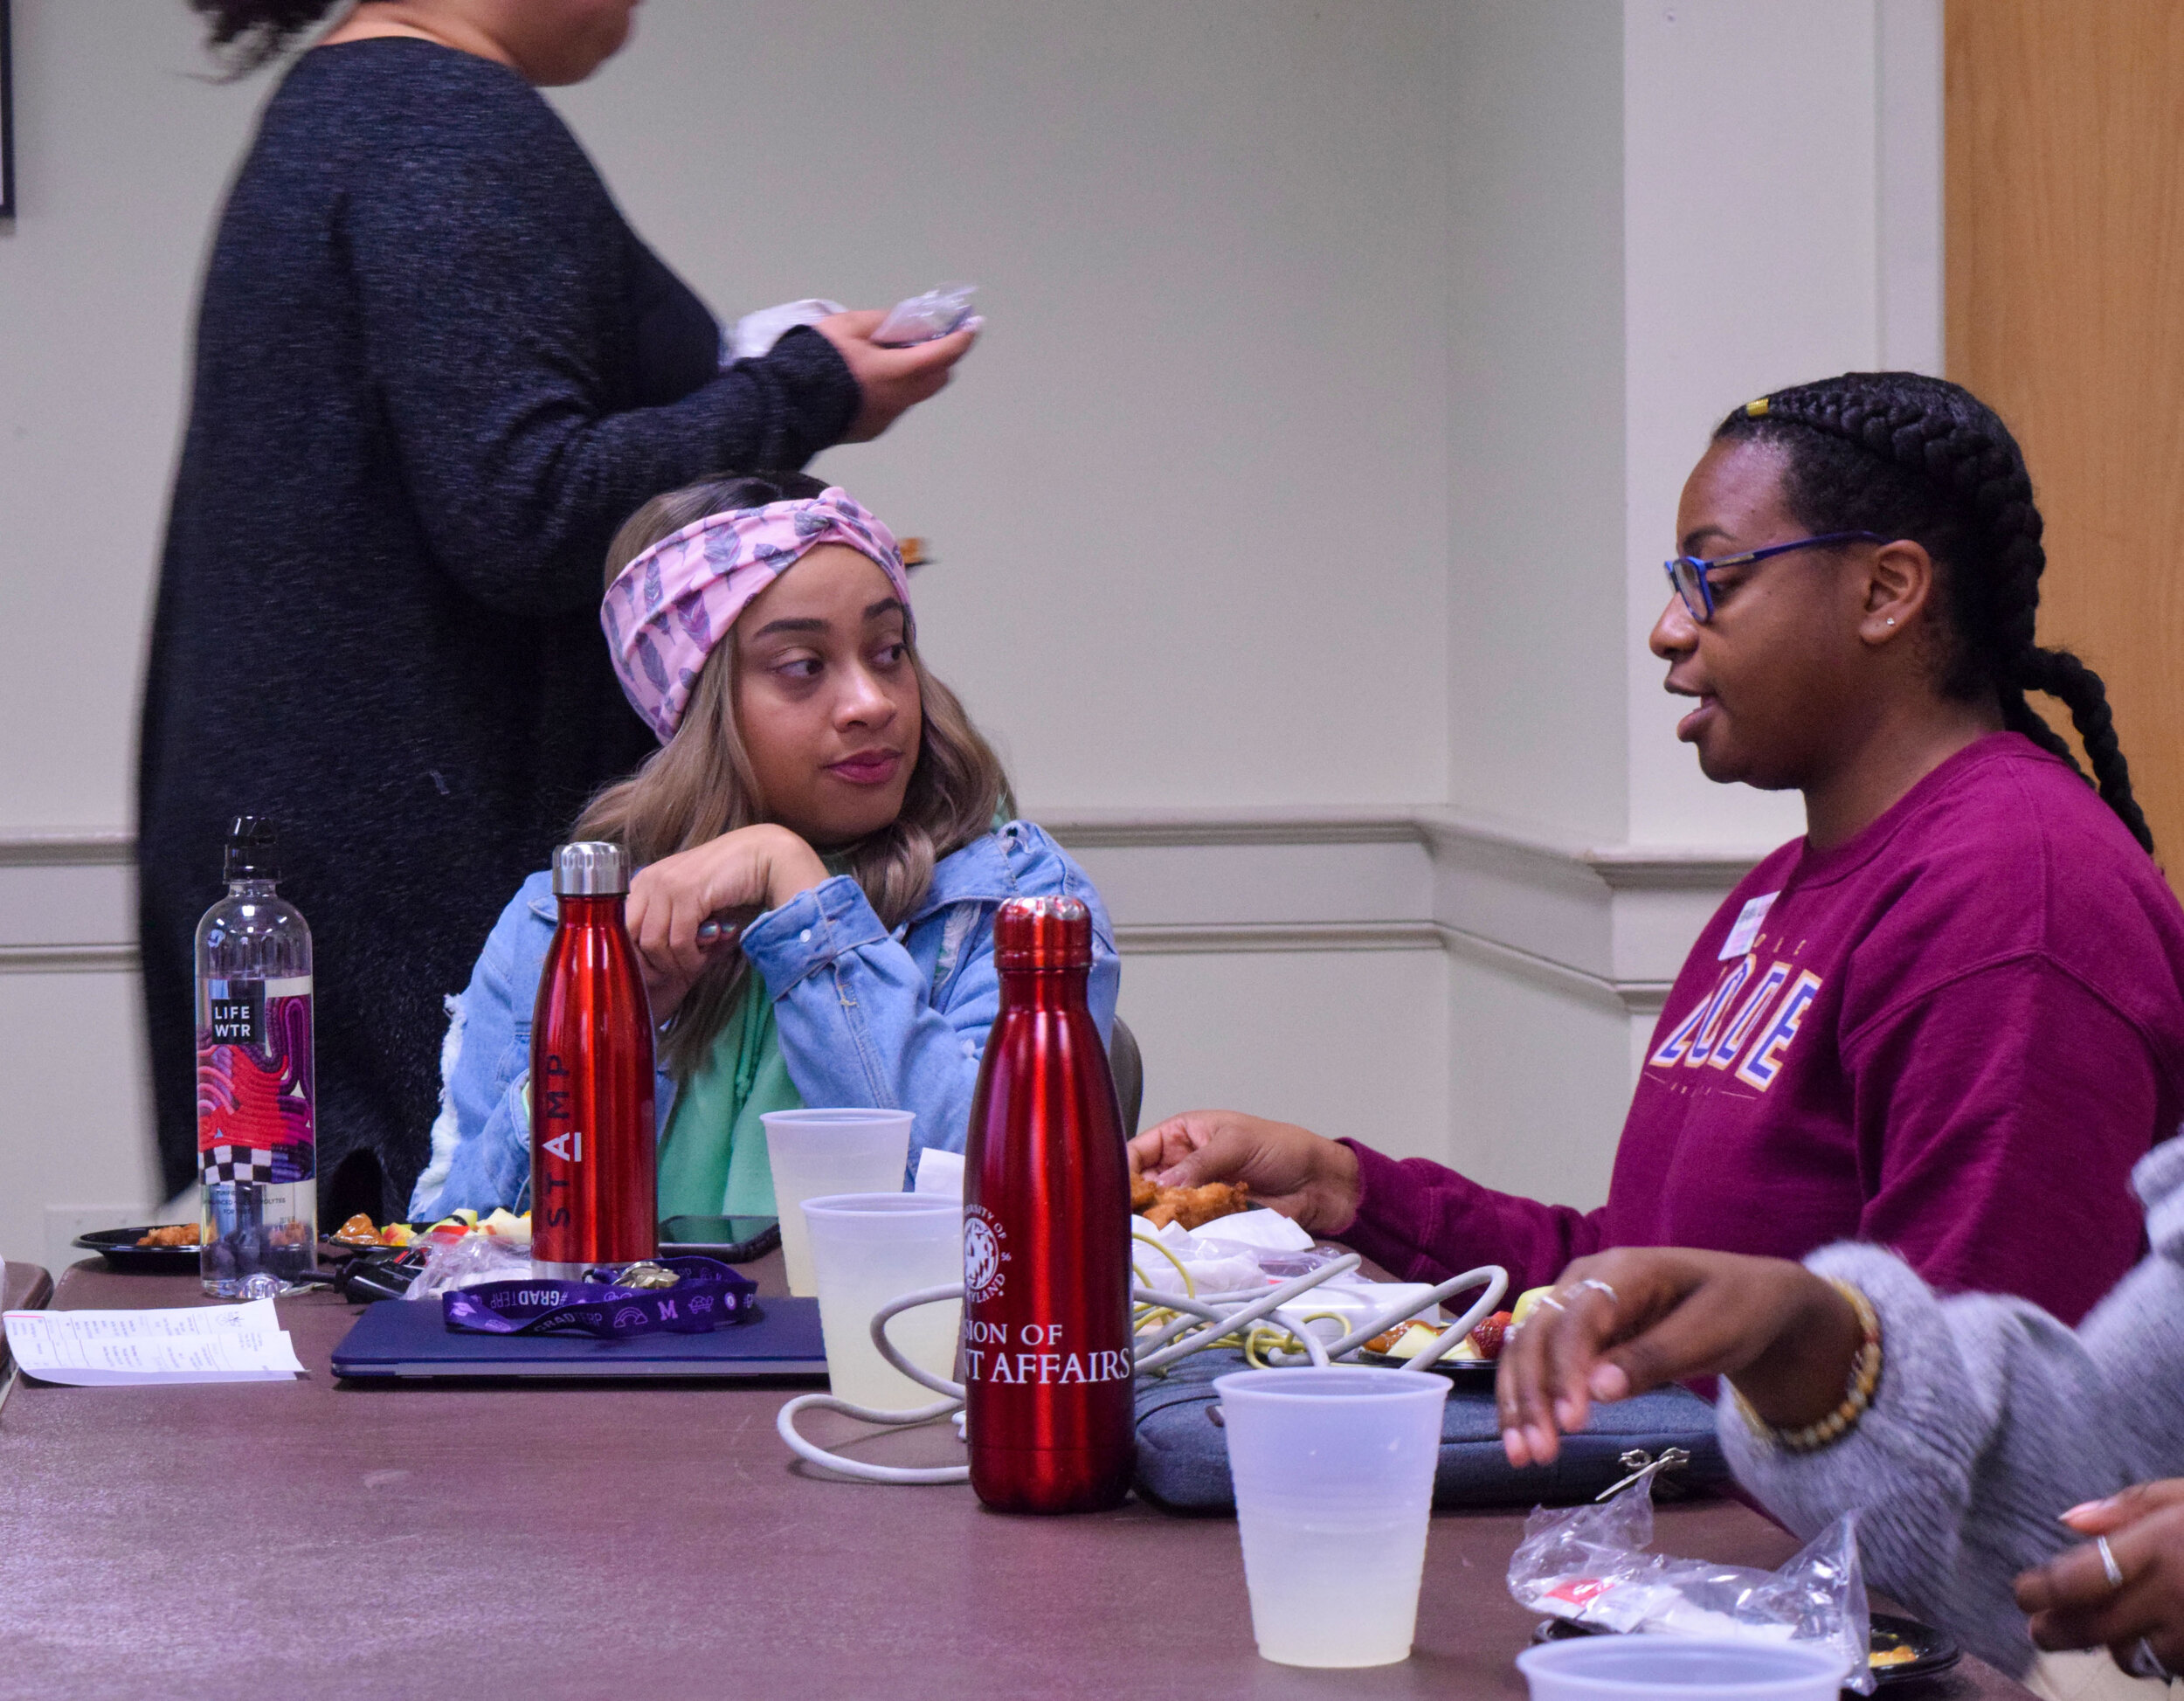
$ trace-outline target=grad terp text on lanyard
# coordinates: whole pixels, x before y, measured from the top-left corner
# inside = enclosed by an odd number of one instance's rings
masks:
[[[743,1321],[756,1312],[756,1285],[718,1261],[699,1256],[663,1258],[605,1280],[570,1281],[554,1278],[487,1283],[442,1295],[444,1317],[448,1328],[461,1331],[526,1335],[574,1331],[612,1339],[658,1332],[695,1333]],[[672,1286],[651,1285],[639,1273],[654,1270],[668,1272],[677,1278]]]

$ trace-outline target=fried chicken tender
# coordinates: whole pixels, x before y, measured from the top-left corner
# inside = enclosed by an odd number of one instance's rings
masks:
[[[1216,1182],[1192,1188],[1158,1187],[1154,1203],[1141,1214],[1158,1228],[1173,1221],[1188,1232],[1222,1217],[1243,1211],[1248,1204],[1248,1184]]]
[[[141,1248],[179,1248],[194,1247],[199,1244],[199,1224],[180,1224],[155,1227],[141,1236],[135,1244]]]
[[[1133,1214],[1142,1214],[1156,1202],[1159,1190],[1149,1178],[1141,1172],[1133,1172],[1130,1179],[1131,1191],[1130,1202]]]
[[[336,1243],[353,1246],[377,1246],[383,1244],[379,1231],[367,1214],[358,1213],[345,1221],[329,1238]]]

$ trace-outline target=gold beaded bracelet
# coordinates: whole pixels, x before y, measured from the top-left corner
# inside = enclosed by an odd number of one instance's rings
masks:
[[[1834,1411],[1814,1423],[1794,1430],[1784,1430],[1763,1421],[1732,1384],[1731,1393],[1747,1425],[1759,1440],[1785,1451],[1800,1453],[1816,1451],[1835,1442],[1856,1425],[1870,1407],[1880,1383],[1883,1362],[1882,1332],[1879,1318],[1870,1301],[1859,1289],[1840,1279],[1830,1282],[1853,1308],[1863,1337],[1852,1366],[1845,1399]]]

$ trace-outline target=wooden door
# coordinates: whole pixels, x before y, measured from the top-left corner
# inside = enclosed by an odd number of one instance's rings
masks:
[[[2047,526],[2040,641],[2076,650],[2107,681],[2123,750],[2172,884],[2184,877],[2184,4],[2178,0],[1949,0],[1946,8],[1946,357],[1948,375],[1996,407],[2021,439]],[[2053,699],[2034,695],[2034,707],[2067,733],[2068,713]]]

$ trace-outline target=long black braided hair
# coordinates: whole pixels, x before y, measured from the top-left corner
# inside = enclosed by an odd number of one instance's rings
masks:
[[[1715,431],[1715,439],[1757,440],[1779,448],[1784,455],[1783,496],[1798,522],[1814,532],[1863,530],[1920,543],[1939,565],[1947,656],[1940,685],[1946,695],[1964,702],[1998,697],[2006,727],[2077,766],[2067,743],[2026,702],[2027,691],[2042,691],[2063,702],[2086,750],[2099,794],[2149,853],[2153,840],[2133,792],[2102,680],[2071,652],[2039,647],[2034,633],[2043,566],[2042,525],[2020,446],[1997,414],[1958,384],[1911,372],[1852,373],[1776,391],[1733,411]]]

